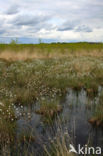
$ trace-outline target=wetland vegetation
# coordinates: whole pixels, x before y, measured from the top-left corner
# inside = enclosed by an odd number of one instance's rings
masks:
[[[42,43],[34,45],[32,44],[27,45],[25,44],[18,44],[14,42],[10,44],[0,44],[0,146],[1,156],[6,151],[5,155],[10,155],[15,150],[19,152],[12,156],[19,155],[21,150],[26,156],[26,151],[27,155],[36,153],[37,156],[39,156],[39,152],[35,150],[38,144],[39,143],[34,143],[37,137],[37,134],[28,134],[26,132],[18,137],[18,123],[22,124],[22,118],[26,118],[26,122],[33,120],[35,123],[39,118],[43,119],[45,116],[45,120],[49,122],[48,118],[53,117],[54,122],[51,123],[54,128],[55,122],[58,122],[57,117],[62,113],[62,119],[65,115],[65,113],[63,114],[64,108],[66,112],[68,110],[68,106],[63,104],[65,100],[66,95],[68,94],[68,90],[73,92],[69,98],[71,102],[67,102],[69,105],[69,109],[68,113],[74,107],[78,108],[77,104],[79,98],[79,109],[83,107],[80,111],[84,110],[84,104],[85,99],[93,102],[85,102],[86,106],[85,111],[89,112],[89,118],[86,119],[89,125],[89,122],[97,127],[99,126],[102,130],[103,122],[103,88],[102,90],[103,82],[103,43],[58,43],[46,44]],[[68,141],[65,142],[65,133],[63,130],[61,142],[59,137],[55,138],[53,143],[49,143],[53,149],[48,147],[47,144],[42,147],[43,155],[58,156],[69,156],[67,143],[68,145]],[[13,146],[14,142],[19,146],[23,148],[19,151]],[[44,120],[40,120],[41,123],[42,121],[44,132],[46,128],[45,125]],[[66,127],[66,134],[70,134],[68,126]],[[48,125],[50,128],[48,131],[52,132],[55,130],[50,131],[51,126],[46,123],[46,127]],[[61,130],[63,127],[62,121],[60,123]],[[33,107],[33,111],[31,113],[31,106]],[[38,141],[43,143],[48,141],[44,139],[44,142]],[[29,148],[33,145],[34,149]],[[62,120],[60,116],[58,120]],[[33,125],[30,129],[34,129]],[[68,140],[73,137],[71,135]],[[75,105],[72,104],[75,100]],[[60,134],[57,131],[56,135]],[[52,154],[53,150],[56,152]],[[26,129],[24,125],[24,131]],[[26,150],[28,145],[28,151]],[[50,134],[52,140],[52,135]],[[43,136],[47,139],[45,135]],[[82,103],[80,100],[81,97]],[[56,117],[54,117],[56,113]],[[68,116],[69,119],[69,113]]]

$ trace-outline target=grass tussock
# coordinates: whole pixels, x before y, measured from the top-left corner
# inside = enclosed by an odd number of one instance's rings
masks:
[[[45,152],[47,156],[77,156],[77,154],[70,152],[69,153],[70,146],[69,145],[74,143],[71,143],[71,139],[67,131],[63,132],[61,132],[63,131],[59,128],[57,133],[54,139],[50,139],[50,143],[51,142],[49,147],[48,149],[45,145],[44,148]]]
[[[15,135],[16,119],[14,109],[15,104],[20,105],[35,104],[35,101],[39,101],[44,98],[47,99],[52,99],[52,101],[45,100],[41,102],[40,108],[37,113],[41,114],[47,118],[48,120],[49,116],[53,116],[62,110],[61,105],[60,107],[59,102],[54,100],[59,96],[60,97],[65,94],[68,88],[72,88],[75,90],[79,90],[83,87],[87,92],[87,96],[94,97],[97,93],[98,87],[103,85],[103,43],[95,44],[86,43],[64,44],[41,44],[35,45],[28,45],[12,44],[8,45],[4,44],[0,44],[0,105],[0,144],[8,146],[7,142],[13,142]],[[68,149],[65,140],[63,136],[60,141],[57,136],[55,143],[54,141],[52,145],[53,149],[51,153],[49,154],[47,150],[45,149],[48,155],[55,151],[52,156],[70,156],[70,153],[68,153]],[[97,106],[95,114],[95,118],[94,122],[99,126],[103,121],[103,98],[100,98],[100,105]],[[32,139],[27,136],[27,137],[22,139],[27,140]],[[1,150],[4,151],[4,149]]]
[[[53,118],[56,114],[62,111],[62,106],[60,105],[58,100],[52,100],[54,101],[46,100],[42,100],[40,103],[40,109],[35,111],[37,112],[35,113],[40,114],[44,116],[49,118]]]
[[[68,87],[70,87],[76,90],[80,90],[82,88],[86,89],[87,92],[89,96],[93,96],[97,93],[98,87],[99,85],[103,85],[103,58],[87,57],[82,56],[78,57],[67,58],[49,59],[38,59],[22,61],[10,61],[0,60],[0,96],[1,100],[9,100],[10,102],[18,104],[19,103],[24,104],[28,104],[33,103],[37,100],[43,97],[47,97],[54,98],[57,96],[62,96],[66,91]]]
[[[99,99],[99,103],[96,107],[95,109],[94,116],[88,121],[95,126],[102,126],[103,128],[103,92]]]
[[[16,119],[14,111],[12,105],[8,105],[10,104],[7,102],[5,103],[0,101],[0,142],[1,146],[3,144],[9,143],[14,140],[14,135],[16,126],[15,121]]]

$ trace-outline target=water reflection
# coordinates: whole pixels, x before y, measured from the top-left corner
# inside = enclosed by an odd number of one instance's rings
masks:
[[[103,132],[101,128],[95,128],[91,126],[88,122],[94,111],[96,105],[98,104],[100,95],[101,95],[102,89],[100,86],[98,89],[98,95],[94,98],[92,98],[92,99],[88,97],[86,92],[83,88],[81,91],[77,92],[72,90],[73,89],[68,89],[67,95],[65,97],[62,101],[61,103],[63,106],[63,110],[60,115],[55,119],[51,125],[45,125],[47,124],[43,123],[42,116],[35,113],[35,111],[38,107],[38,104],[31,105],[25,106],[22,110],[19,106],[18,108],[18,112],[22,114],[18,121],[17,122],[17,134],[19,135],[21,132],[24,133],[28,131],[31,135],[31,133],[37,137],[35,138],[40,138],[37,140],[41,140],[45,142],[48,142],[48,138],[53,137],[55,137],[56,134],[59,126],[61,128],[63,132],[67,129],[70,136],[71,137],[74,144],[76,146],[79,144],[84,145],[89,143],[90,144],[93,146],[103,146]],[[24,112],[24,116],[23,114]]]

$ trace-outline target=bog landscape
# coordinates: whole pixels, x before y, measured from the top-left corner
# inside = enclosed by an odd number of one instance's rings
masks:
[[[85,42],[71,43],[54,43],[48,44],[44,43],[34,44],[19,44],[13,41],[9,44],[0,44],[0,155],[5,156],[68,156],[77,155],[69,152],[69,145],[72,144],[76,149],[78,144],[96,147],[103,147],[103,43],[89,43]]]

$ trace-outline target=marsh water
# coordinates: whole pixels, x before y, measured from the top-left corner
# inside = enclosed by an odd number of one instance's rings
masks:
[[[40,154],[40,146],[41,148],[43,144],[49,144],[52,139],[57,135],[58,131],[62,131],[61,132],[63,136],[67,131],[75,147],[79,144],[83,145],[88,144],[94,147],[98,146],[103,147],[103,129],[99,127],[93,127],[88,121],[92,116],[94,112],[96,105],[98,105],[100,95],[103,89],[100,86],[98,89],[98,94],[94,97],[92,98],[88,97],[86,92],[83,88],[81,91],[75,91],[71,89],[68,89],[66,96],[61,99],[61,104],[63,108],[62,112],[49,124],[45,123],[43,119],[43,116],[41,115],[36,114],[34,111],[38,109],[38,104],[30,105],[23,107],[24,108],[18,107],[16,109],[16,113],[17,115],[21,113],[22,114],[20,118],[18,119],[17,124],[17,134],[18,136],[22,134],[28,134],[34,136],[35,136],[35,141],[32,143],[31,148],[33,144],[33,149],[35,146],[35,151]]]

